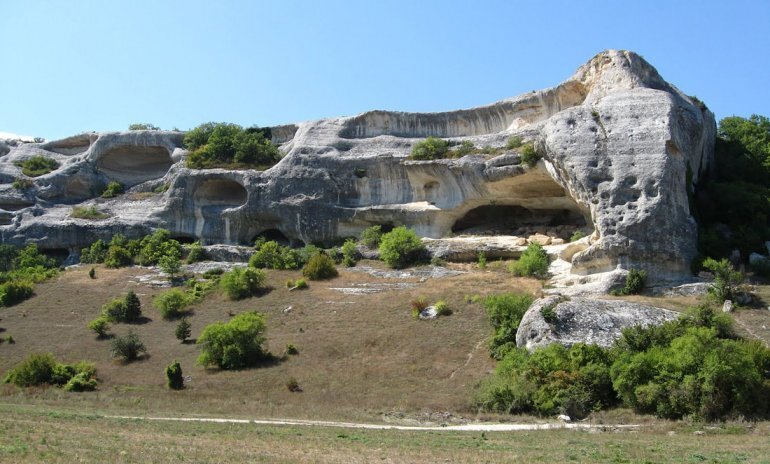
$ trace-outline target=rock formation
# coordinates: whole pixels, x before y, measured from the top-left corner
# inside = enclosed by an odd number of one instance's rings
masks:
[[[604,347],[610,347],[621,335],[622,330],[628,327],[658,325],[664,322],[677,319],[679,314],[672,311],[623,300],[603,300],[592,298],[566,298],[558,295],[535,300],[523,317],[516,334],[516,345],[532,351],[556,342],[568,347],[576,343],[595,344]],[[546,320],[544,308],[551,310],[551,320]]]
[[[712,160],[715,123],[711,112],[662,79],[653,67],[631,51],[606,51],[593,58],[561,85],[476,108],[443,113],[368,112],[357,116],[327,119],[272,128],[272,138],[285,155],[277,165],[265,171],[191,170],[184,165],[183,133],[163,131],[82,134],[48,143],[0,144],[0,237],[4,243],[37,242],[42,249],[75,252],[94,240],[120,232],[131,238],[162,226],[181,239],[224,244],[249,244],[258,234],[283,238],[292,243],[333,242],[376,224],[387,226],[408,225],[423,237],[440,238],[463,233],[525,236],[537,232],[564,240],[578,228],[591,235],[586,244],[570,253],[573,274],[589,274],[634,267],[647,269],[652,280],[674,278],[687,272],[695,252],[696,226],[688,208],[688,189],[707,169]],[[413,145],[429,135],[498,149],[496,155],[473,154],[457,159],[415,161],[407,159]],[[58,160],[60,168],[34,179],[28,188],[13,188],[12,182],[23,175],[14,163],[38,154]],[[517,150],[505,150],[506,140],[513,135],[533,142],[543,158],[533,168],[522,164]],[[91,204],[112,217],[97,221],[70,217],[71,207]],[[114,179],[130,189],[127,194],[111,199],[97,198],[108,182]]]

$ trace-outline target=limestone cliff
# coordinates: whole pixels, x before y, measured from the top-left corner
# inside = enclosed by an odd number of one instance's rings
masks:
[[[35,241],[44,249],[65,249],[73,253],[90,242],[120,232],[133,237],[159,227],[168,228],[174,236],[207,243],[248,244],[259,234],[282,236],[294,243],[329,242],[357,234],[369,225],[408,225],[425,237],[437,238],[460,233],[511,234],[532,231],[563,237],[580,228],[592,235],[586,249],[571,254],[572,273],[587,274],[632,267],[649,269],[652,279],[674,278],[687,271],[695,251],[696,227],[688,206],[688,182],[696,182],[713,159],[714,115],[661,78],[653,67],[631,51],[606,51],[593,58],[561,85],[476,108],[443,113],[409,113],[374,111],[351,117],[335,118],[274,127],[271,134],[286,156],[268,171],[187,170],[181,132],[157,131],[82,134],[49,143],[0,144],[0,239],[12,243]],[[496,155],[475,154],[448,160],[408,161],[411,146],[429,135],[498,149]],[[61,167],[19,190],[10,184],[22,174],[14,163],[38,154],[56,159]],[[533,168],[522,165],[516,150],[505,150],[506,140],[515,135],[534,142],[544,158]],[[112,216],[100,221],[71,218],[71,207],[78,204],[93,205]],[[115,179],[131,189],[115,199],[97,198],[106,184]]]

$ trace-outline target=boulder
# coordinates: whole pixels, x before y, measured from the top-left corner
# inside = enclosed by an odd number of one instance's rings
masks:
[[[679,317],[678,313],[664,309],[623,300],[606,300],[578,297],[549,296],[534,301],[523,317],[516,334],[517,347],[523,347],[531,351],[555,342],[569,347],[576,343],[595,344],[604,347],[610,347],[621,335],[622,330],[628,327],[640,325],[644,326],[657,325]],[[549,322],[543,316],[543,308],[550,308],[556,319]]]

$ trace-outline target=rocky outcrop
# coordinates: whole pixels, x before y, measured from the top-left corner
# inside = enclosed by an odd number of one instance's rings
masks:
[[[531,351],[555,342],[569,347],[576,343],[595,344],[604,347],[610,347],[622,334],[622,330],[628,327],[658,325],[664,322],[678,318],[679,314],[672,311],[622,300],[605,300],[582,298],[566,298],[558,295],[535,300],[523,317],[516,334],[516,344]],[[545,314],[550,314],[547,321]]]
[[[94,240],[119,232],[131,236],[164,226],[176,237],[212,244],[247,244],[260,234],[294,243],[332,243],[377,224],[387,227],[407,224],[422,236],[435,239],[464,234],[479,235],[547,236],[544,240],[557,243],[579,229],[591,236],[585,245],[568,252],[572,273],[585,275],[632,267],[647,269],[651,281],[675,279],[689,271],[689,262],[695,253],[696,228],[686,200],[688,189],[711,164],[715,126],[713,114],[664,81],[652,66],[630,51],[605,51],[592,59],[561,85],[477,108],[443,113],[409,113],[374,111],[351,117],[327,119],[271,128],[272,137],[286,156],[268,171],[189,170],[185,167],[181,132],[145,131],[78,135],[58,141],[0,146],[0,232],[2,242],[36,241],[44,249],[63,248],[75,251]],[[407,159],[413,145],[429,135],[491,148],[459,159],[413,161]],[[14,162],[39,154],[55,159],[61,166],[54,172],[31,180],[34,185],[18,190],[10,184],[22,174]],[[513,135],[534,143],[543,158],[533,168],[522,164],[518,149],[505,149],[507,139]],[[98,222],[70,217],[72,204],[94,205],[112,217]],[[97,197],[112,179],[130,188],[129,193],[108,201]],[[489,246],[489,251],[502,257],[514,252]]]

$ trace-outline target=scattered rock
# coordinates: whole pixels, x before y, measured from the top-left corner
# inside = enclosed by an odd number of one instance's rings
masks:
[[[552,244],[552,239],[550,236],[538,234],[528,236],[527,241],[529,243],[535,243],[543,246]]]
[[[731,313],[733,310],[733,303],[732,301],[728,299],[729,300],[725,300],[723,304],[722,311],[726,313]]]

